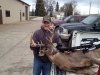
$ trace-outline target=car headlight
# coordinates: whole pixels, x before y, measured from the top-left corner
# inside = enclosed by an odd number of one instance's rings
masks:
[[[59,35],[61,38],[62,39],[69,39],[70,35],[69,33],[68,35],[68,29],[63,28],[65,27],[60,27],[58,31]]]
[[[58,31],[59,34],[68,34],[68,30],[63,27],[60,27]]]

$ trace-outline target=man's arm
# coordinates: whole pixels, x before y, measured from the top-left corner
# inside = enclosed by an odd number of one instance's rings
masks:
[[[30,40],[30,49],[34,51],[35,50],[39,49],[39,48],[36,42],[37,40],[37,33],[35,31],[33,35],[31,35]]]
[[[31,34],[30,41],[30,46],[32,47],[36,47],[36,43],[34,41],[32,37],[32,36]]]

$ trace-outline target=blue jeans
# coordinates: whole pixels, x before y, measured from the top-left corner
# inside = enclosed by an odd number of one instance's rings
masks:
[[[44,62],[37,58],[34,58],[33,65],[33,75],[40,75],[42,72],[42,75],[50,75],[51,71],[51,62]]]

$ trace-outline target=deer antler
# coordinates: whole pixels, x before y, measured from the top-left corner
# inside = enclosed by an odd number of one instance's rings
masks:
[[[53,54],[57,53],[57,51],[54,45],[53,44],[53,39],[54,35],[53,31],[49,30],[50,34],[52,35],[45,39],[49,42],[47,43],[49,46],[49,48],[48,48],[52,54]]]

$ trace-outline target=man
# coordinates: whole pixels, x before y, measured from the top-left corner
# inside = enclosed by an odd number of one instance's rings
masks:
[[[98,71],[97,75],[100,75],[100,65]]]
[[[40,29],[34,32],[33,36],[31,38],[30,47],[32,51],[33,49],[34,59],[33,63],[34,61],[33,66],[33,75],[40,75],[42,72],[42,75],[50,75],[51,70],[51,66],[52,64],[46,55],[47,54],[42,53],[41,51],[44,47],[48,47],[48,42],[49,44],[48,39],[50,39],[50,37],[52,37],[52,40],[50,40],[54,43],[57,43],[58,46],[61,45],[61,41],[58,35],[56,34],[52,35],[54,34],[52,34],[54,29],[54,27],[50,17],[46,16],[44,17],[43,18],[42,25]],[[53,35],[53,38],[52,36]]]

